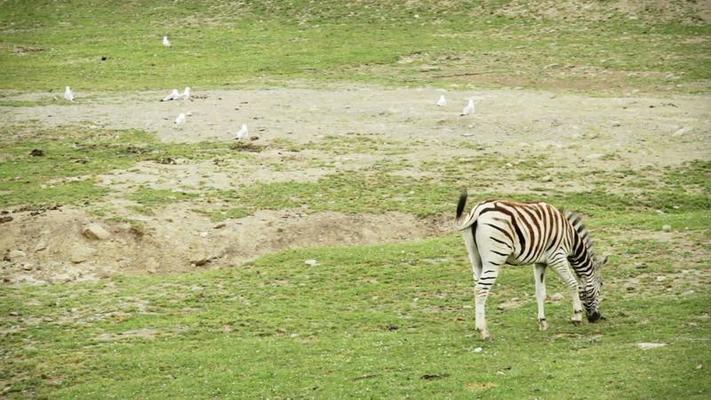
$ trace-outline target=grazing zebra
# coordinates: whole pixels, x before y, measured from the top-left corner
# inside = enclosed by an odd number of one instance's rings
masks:
[[[500,267],[505,263],[513,265],[534,264],[534,272],[539,330],[547,329],[544,311],[546,292],[544,278],[545,267],[550,266],[558,274],[571,290],[573,299],[573,315],[571,320],[575,324],[581,323],[584,306],[589,322],[595,322],[602,317],[599,311],[601,280],[600,269],[608,260],[595,258],[592,251],[592,241],[578,214],[571,212],[562,212],[545,202],[525,203],[506,201],[485,201],[477,204],[464,219],[463,214],[468,195],[465,190],[461,195],[456,209],[456,228],[462,232],[472,267],[475,283],[476,327],[484,340],[490,338],[485,317],[485,305],[487,297],[499,273]]]

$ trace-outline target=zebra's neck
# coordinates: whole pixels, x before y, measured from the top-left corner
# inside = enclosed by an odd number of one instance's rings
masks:
[[[571,224],[573,229],[571,253],[568,258],[573,268],[578,275],[590,278],[593,273],[593,259],[594,255],[592,249],[592,241],[589,233],[583,223],[580,215],[566,210],[565,215]]]

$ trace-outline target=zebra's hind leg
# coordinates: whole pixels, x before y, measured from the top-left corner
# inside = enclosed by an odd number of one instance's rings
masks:
[[[473,279],[475,284],[477,283],[481,274],[482,270],[482,264],[478,249],[474,240],[474,233],[473,228],[464,231],[463,235],[469,258],[472,269]]]
[[[547,324],[545,316],[544,307],[546,295],[546,288],[544,279],[544,275],[546,266],[545,264],[534,264],[534,274],[537,308],[538,313],[537,318],[539,329],[540,331],[547,330]]]
[[[487,327],[485,308],[486,301],[491,289],[494,284],[499,273],[500,266],[504,264],[505,259],[499,256],[489,257],[482,254],[482,271],[476,286],[476,328],[480,333],[483,340],[488,340],[492,338]]]
[[[579,297],[579,285],[575,276],[565,255],[560,255],[549,264],[558,274],[567,286],[569,287],[572,298],[573,310],[573,315],[571,318],[571,322],[576,325],[578,325],[582,323],[583,310],[582,303]]]

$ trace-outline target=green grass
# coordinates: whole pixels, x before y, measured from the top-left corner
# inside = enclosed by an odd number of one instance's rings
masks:
[[[251,157],[243,153],[232,149],[228,143],[203,142],[195,145],[159,142],[154,135],[142,131],[94,129],[78,126],[47,129],[30,125],[26,126],[7,126],[0,129],[0,156],[3,161],[0,166],[0,207],[23,205],[43,205],[55,203],[68,204],[80,204],[100,199],[108,190],[95,184],[95,177],[113,170],[125,170],[142,161],[151,161],[159,163],[169,163],[179,159],[193,161],[225,156],[237,159]],[[41,150],[43,155],[34,157],[31,152],[36,149]]]
[[[123,277],[107,282],[5,289],[0,296],[0,325],[6,362],[0,368],[0,378],[12,385],[7,398],[284,398],[402,398],[472,398],[593,398],[598,399],[707,398],[711,391],[709,371],[706,364],[711,354],[704,342],[709,333],[704,317],[710,297],[701,287],[691,296],[665,292],[663,286],[642,296],[630,296],[615,282],[619,274],[612,268],[606,275],[606,297],[602,307],[608,321],[576,327],[569,325],[570,303],[547,304],[550,331],[537,332],[530,269],[511,267],[502,273],[489,303],[489,323],[496,340],[484,344],[473,329],[471,278],[460,237],[448,237],[406,244],[293,250],[267,256],[240,268],[167,277]],[[496,311],[496,304],[514,297],[524,300],[521,307],[507,312]],[[664,348],[642,352],[636,342],[667,342]],[[548,280],[549,292],[563,291],[556,277]],[[304,266],[304,259],[317,258],[319,266]],[[142,330],[151,337],[130,336]],[[704,268],[703,263],[688,268]]]
[[[59,90],[66,84],[81,90],[137,90],[173,87],[189,83],[194,87],[209,87],[280,84],[292,81],[327,82],[353,81],[400,85],[523,86],[617,93],[634,87],[647,91],[667,90],[688,92],[709,89],[709,25],[648,20],[633,22],[620,17],[597,22],[580,19],[571,21],[505,17],[497,14],[506,2],[473,3],[468,1],[426,2],[394,6],[391,1],[344,2],[336,1],[251,1],[229,4],[213,0],[194,5],[165,1],[146,2],[105,0],[86,7],[83,2],[7,1],[0,10],[0,26],[4,26],[0,43],[0,65],[4,66],[0,88],[26,90]],[[171,36],[173,48],[163,48],[159,39],[164,34]],[[35,51],[16,52],[19,47]]]

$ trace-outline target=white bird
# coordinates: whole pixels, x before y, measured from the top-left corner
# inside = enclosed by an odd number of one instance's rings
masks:
[[[183,98],[185,99],[189,99],[191,95],[191,88],[189,87],[185,87],[184,91],[182,95]]]
[[[75,97],[73,92],[72,91],[69,86],[67,86],[65,87],[64,98],[67,100],[71,102],[73,102]]]
[[[163,36],[162,43],[164,47],[171,47],[171,43],[168,38],[168,36]]]
[[[436,103],[437,106],[445,106],[447,103],[447,101],[444,95],[441,95]]]
[[[180,113],[178,117],[176,118],[175,122],[176,126],[179,126],[186,122],[186,116],[184,113]]]
[[[475,110],[474,100],[471,98],[470,98],[467,105],[464,108],[461,114],[459,115],[464,116],[465,116],[474,112]]]
[[[167,101],[176,100],[180,98],[181,96],[177,89],[173,89],[170,94],[161,100],[162,101]]]
[[[244,138],[248,135],[248,129],[246,124],[242,124],[239,130],[236,134],[235,140],[240,140]]]

